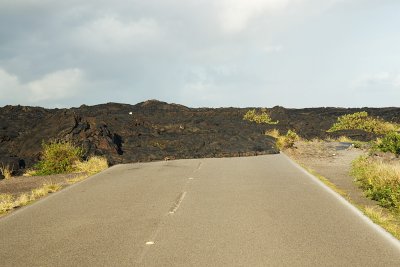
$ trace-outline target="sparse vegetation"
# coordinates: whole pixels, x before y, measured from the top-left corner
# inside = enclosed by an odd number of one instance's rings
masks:
[[[87,161],[76,161],[75,164],[75,168],[77,171],[87,173],[88,175],[92,175],[100,172],[108,168],[107,158],[96,156],[92,156],[94,157],[90,157]]]
[[[356,179],[356,181],[364,191],[367,197],[377,201],[383,207],[396,210],[400,210],[400,165],[398,162],[394,163],[383,162],[382,160],[378,160],[367,156],[362,156],[353,161],[352,167],[352,174]]]
[[[2,214],[12,209],[13,207],[13,200],[14,200],[12,195],[8,194],[0,194],[0,214]]]
[[[363,111],[362,112],[358,112],[341,116],[337,120],[337,121],[327,132],[332,132],[340,130],[351,130],[358,129],[377,134],[386,134],[394,131],[399,130],[399,125],[393,123],[387,122],[381,119],[369,116],[367,112]]]
[[[267,132],[266,130],[265,135],[270,136],[271,136],[277,139],[280,135],[280,134],[279,130],[275,129],[273,129],[268,131]]]
[[[400,134],[396,132],[390,132],[382,138],[379,138],[376,143],[375,148],[383,152],[390,152],[397,155],[400,155]]]
[[[80,161],[83,154],[82,148],[75,147],[72,143],[68,142],[58,142],[54,141],[49,143],[43,143],[42,145],[43,147],[42,158],[34,167],[35,170],[34,175],[48,175],[55,174],[70,173],[75,171],[75,162]]]
[[[69,184],[74,184],[83,180],[87,178],[89,176],[85,175],[79,175],[79,176],[69,179],[68,179],[65,181]]]
[[[47,184],[43,184],[43,186],[39,188],[33,189],[30,194],[24,193],[19,196],[15,198],[10,194],[0,194],[0,215],[12,210],[16,208],[24,206],[42,197],[60,190],[62,186],[58,184],[48,183]]]
[[[278,148],[282,150],[283,149],[290,148],[294,147],[295,142],[299,140],[300,138],[297,134],[297,133],[291,130],[287,130],[289,131],[285,134],[287,135],[279,136],[277,139],[276,144]]]
[[[396,214],[386,212],[381,208],[375,207],[371,207],[367,206],[367,207],[362,208],[362,210],[366,216],[367,216],[375,223],[379,225],[385,229],[395,237],[400,240],[400,225],[397,216],[394,215]]]
[[[254,122],[258,124],[277,124],[280,122],[278,121],[273,121],[270,116],[267,110],[262,108],[261,113],[257,113],[255,109],[254,109],[252,110],[247,111],[243,118],[243,120],[248,120],[246,121]]]
[[[31,169],[24,174],[30,176],[37,175],[45,175],[76,172],[80,173],[74,178],[66,180],[69,185],[83,180],[89,176],[100,172],[108,167],[107,159],[105,157],[95,156],[91,157],[86,161],[81,161],[82,150],[74,146],[68,142],[51,142],[47,144],[43,143],[43,155],[42,160]],[[26,192],[16,197],[10,194],[0,194],[0,214],[2,214],[12,210],[18,207],[24,206],[51,193],[61,190],[64,183],[57,184],[59,183],[46,182],[41,187],[33,189],[28,193]],[[0,169],[3,170],[10,170],[9,166]]]
[[[9,164],[5,165],[6,164],[1,164],[0,167],[0,172],[4,177],[6,179],[11,179],[12,177],[13,172],[13,168],[12,167],[11,168]]]

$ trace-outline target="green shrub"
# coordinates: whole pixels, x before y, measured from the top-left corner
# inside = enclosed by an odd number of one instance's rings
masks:
[[[272,121],[271,117],[270,116],[264,108],[261,113],[262,114],[257,114],[255,109],[251,110],[250,110],[244,115],[243,120],[248,120],[246,121],[254,122],[258,124],[264,123],[265,124],[277,124],[280,122],[278,121]]]
[[[296,141],[300,139],[296,132],[293,131],[289,129],[285,136],[279,136],[277,139],[276,144],[279,149],[292,148],[294,145]]]
[[[384,137],[382,139],[378,139],[376,146],[377,149],[383,152],[391,152],[397,155],[400,155],[400,134],[396,132],[392,132],[390,133],[389,133]]]
[[[400,207],[400,165],[397,163],[387,163],[364,156],[362,156],[353,161],[351,173],[356,179],[356,181],[363,190],[366,196],[374,200],[378,201],[380,205],[384,207],[398,210]]]
[[[42,143],[43,150],[41,159],[34,167],[35,171],[35,175],[49,175],[54,174],[69,173],[75,171],[75,163],[81,159],[83,152],[81,148],[75,147],[72,143],[68,142],[52,142],[48,143]]]
[[[370,117],[367,112],[363,111],[362,112],[358,112],[341,116],[337,120],[337,122],[333,124],[333,126],[326,132],[332,132],[340,130],[347,130],[358,129],[377,134],[385,134],[399,129],[398,125],[385,121],[381,119]]]

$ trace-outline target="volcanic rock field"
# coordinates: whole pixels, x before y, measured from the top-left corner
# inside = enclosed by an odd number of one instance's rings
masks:
[[[400,123],[400,108],[363,108],[359,109],[329,108],[288,109],[278,106],[268,109],[272,119],[280,122],[276,125],[257,124],[243,120],[243,116],[250,108],[190,108],[180,105],[167,103],[154,100],[150,100],[134,105],[111,103],[92,106],[83,105],[79,108],[61,109],[47,109],[39,107],[17,106],[7,106],[0,108],[0,163],[13,165],[16,169],[30,166],[39,160],[42,142],[53,140],[69,140],[82,147],[87,155],[105,155],[111,164],[151,161],[169,159],[244,156],[279,153],[275,145],[275,139],[264,134],[266,130],[276,128],[283,134],[289,129],[296,131],[300,136],[308,139],[315,138],[337,137],[343,135],[362,140],[373,139],[373,135],[360,131],[341,131],[337,133],[325,133],[339,116],[360,111],[367,111],[370,115],[379,117],[389,121]]]

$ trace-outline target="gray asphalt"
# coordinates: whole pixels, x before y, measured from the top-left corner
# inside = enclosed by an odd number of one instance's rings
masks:
[[[400,244],[357,213],[354,209],[325,188],[316,180],[302,171],[284,155],[268,155],[258,157],[187,160],[119,165],[0,219],[0,266],[400,266]]]

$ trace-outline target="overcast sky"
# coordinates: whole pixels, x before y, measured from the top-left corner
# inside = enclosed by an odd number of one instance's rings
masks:
[[[67,107],[112,102],[135,104],[143,100],[154,99],[195,107],[250,106],[271,107],[277,105],[288,107],[340,106],[344,107],[381,106],[400,106],[400,0],[112,0],[65,0],[0,0],[0,106],[15,104],[51,107]]]

